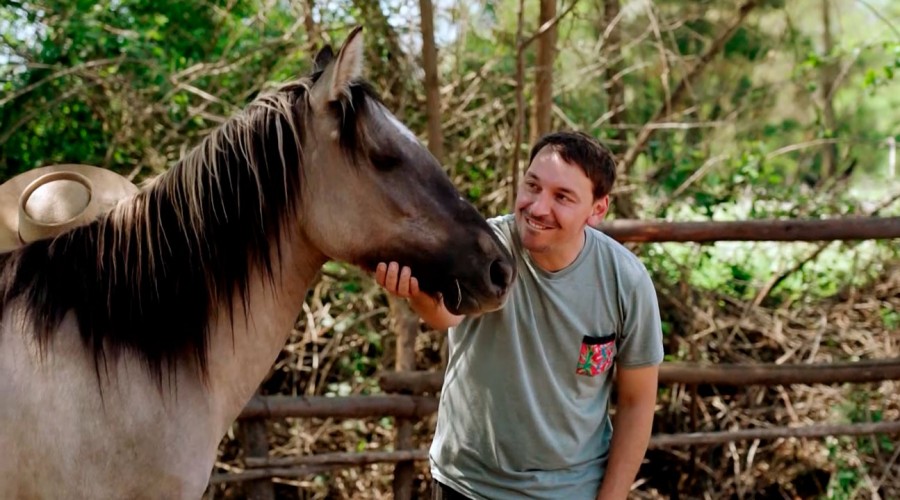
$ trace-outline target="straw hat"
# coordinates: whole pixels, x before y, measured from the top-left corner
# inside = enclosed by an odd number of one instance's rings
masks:
[[[110,170],[94,166],[77,164],[62,164],[43,167],[24,172],[0,184],[0,252],[5,252],[36,240],[51,237],[71,228],[91,221],[123,199],[138,192],[138,187],[127,179]]]

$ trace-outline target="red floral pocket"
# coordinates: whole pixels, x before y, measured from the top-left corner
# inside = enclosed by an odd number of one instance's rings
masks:
[[[577,375],[594,376],[607,372],[612,365],[615,357],[615,334],[599,337],[585,336],[582,342],[576,372]]]

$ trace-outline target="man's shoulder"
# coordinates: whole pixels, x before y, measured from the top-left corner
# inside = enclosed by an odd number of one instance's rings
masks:
[[[621,275],[633,281],[639,281],[649,277],[649,272],[641,259],[621,243],[599,230],[588,225],[588,234],[590,234],[601,254],[601,258],[610,263],[621,271]]]
[[[498,235],[506,246],[509,247],[511,242],[515,226],[515,221],[514,214],[508,213],[486,218],[486,222]]]
[[[485,218],[488,224],[494,227],[505,227],[509,225],[514,222],[514,214],[510,213],[505,213],[503,214]]]

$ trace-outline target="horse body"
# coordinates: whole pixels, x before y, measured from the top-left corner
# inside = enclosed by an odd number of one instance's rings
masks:
[[[208,395],[189,377],[180,377],[177,400],[166,401],[145,375],[136,370],[129,356],[122,356],[111,368],[111,374],[118,383],[104,385],[102,399],[94,375],[92,355],[72,355],[83,351],[74,320],[70,315],[63,322],[49,350],[66,353],[65,357],[51,354],[42,360],[34,345],[21,335],[11,318],[4,320],[0,336],[0,395],[5,403],[0,409],[0,444],[4,450],[0,462],[0,499],[36,499],[75,498],[82,499],[199,498],[203,493],[218,441],[216,434],[222,423],[211,426],[214,410]]]
[[[22,318],[6,317],[0,325],[0,400],[17,403],[0,405],[0,438],[4,456],[0,455],[0,498],[169,499],[199,499],[206,487],[220,440],[266,374],[288,336],[296,316],[292,313],[303,300],[307,284],[325,258],[308,259],[309,254],[292,250],[299,247],[285,244],[283,277],[272,287],[260,276],[251,279],[247,312],[236,311],[234,321],[217,324],[210,336],[209,382],[204,384],[188,370],[177,371],[166,384],[173,392],[162,391],[144,371],[137,356],[125,353],[104,370],[99,391],[93,356],[82,346],[76,321],[71,313],[64,319],[43,356],[33,339],[35,333],[21,330]]]
[[[221,439],[268,372],[289,335],[310,283],[327,260],[344,261],[371,271],[378,262],[394,260],[413,267],[423,291],[446,302],[453,313],[476,313],[500,307],[516,274],[510,257],[477,211],[461,198],[437,162],[358,80],[362,59],[361,36],[354,30],[336,58],[328,47],[316,57],[317,70],[311,78],[283,86],[210,135],[181,162],[95,221],[0,256],[0,498],[154,498],[197,499],[205,490]]]

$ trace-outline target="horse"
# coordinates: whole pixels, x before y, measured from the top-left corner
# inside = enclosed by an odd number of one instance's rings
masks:
[[[385,104],[363,76],[363,37],[359,27],[352,30],[336,54],[328,44],[316,54],[312,72],[261,94],[207,136],[165,172],[141,184],[140,190],[90,221],[0,255],[0,498],[197,499],[205,493],[220,441],[272,367],[299,314],[309,286],[328,260],[344,262],[371,273],[379,262],[396,261],[412,267],[423,291],[456,314],[478,314],[502,307],[516,274],[512,259],[477,209],[460,195],[439,163]]]

